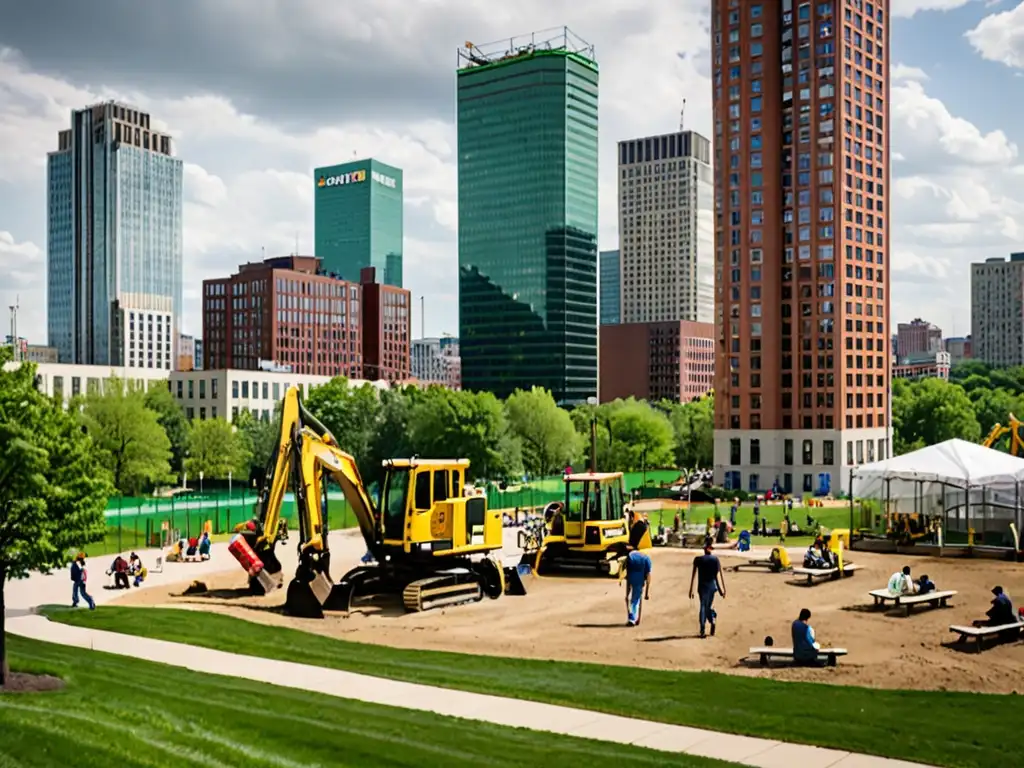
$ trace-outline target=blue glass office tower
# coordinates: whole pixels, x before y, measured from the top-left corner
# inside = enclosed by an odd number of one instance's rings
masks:
[[[620,250],[600,252],[599,257],[600,268],[599,277],[600,324],[619,324],[621,320],[621,287]]]
[[[70,129],[59,131],[57,151],[48,154],[48,320],[50,345],[57,348],[60,362],[173,369],[182,313],[182,162],[171,156],[171,137],[151,128],[149,115],[123,103],[108,102],[72,112]]]
[[[460,333],[463,387],[505,397],[518,388],[546,387],[562,405],[578,404],[597,394],[598,310],[597,281],[598,70],[593,48],[564,29],[484,46],[467,45],[460,51],[457,77]]]

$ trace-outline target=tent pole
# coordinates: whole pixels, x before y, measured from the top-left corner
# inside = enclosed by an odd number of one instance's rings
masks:
[[[852,548],[854,524],[854,498],[853,489],[854,471],[851,467],[849,471],[850,501],[850,523],[849,527],[851,547]]]
[[[891,496],[891,478],[886,478],[885,484],[884,513],[887,528],[886,533],[888,534],[891,530],[891,512],[890,508]]]
[[[968,537],[968,550],[970,553],[973,542],[970,532],[971,530],[971,516],[970,493],[971,489],[969,483],[966,487],[965,496],[965,520]]]

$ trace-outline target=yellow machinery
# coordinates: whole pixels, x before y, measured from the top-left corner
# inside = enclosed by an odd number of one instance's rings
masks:
[[[986,438],[982,441],[982,445],[986,447],[992,448],[1006,435],[1010,435],[1010,453],[1015,456],[1020,455],[1024,455],[1024,439],[1021,435],[1021,428],[1024,424],[1011,413],[1009,417],[1010,422],[1009,425],[995,424]]]
[[[565,501],[550,504],[545,512],[546,521],[543,538],[536,549],[524,550],[522,562],[529,565],[538,574],[564,569],[595,570],[616,577],[630,548],[645,549],[652,547],[649,525],[646,520],[626,511],[622,472],[602,473],[591,472],[565,475]]]
[[[303,407],[297,387],[288,389],[283,406],[281,432],[257,505],[255,519],[237,529],[279,586],[282,567],[275,553],[282,501],[291,478],[299,521],[299,566],[288,588],[286,608],[293,615],[321,618],[324,610],[349,610],[356,599],[370,595],[399,594],[408,610],[416,611],[501,596],[505,590],[505,570],[490,554],[502,548],[502,521],[498,512],[487,510],[485,497],[463,495],[468,460],[393,459],[384,461],[385,475],[376,506],[368,495],[353,457],[341,450],[332,434]],[[336,585],[331,581],[326,508],[328,478],[338,484],[355,515],[368,550],[376,563],[353,568]],[[253,591],[265,592],[264,579],[249,578]],[[514,593],[526,593],[513,567]]]

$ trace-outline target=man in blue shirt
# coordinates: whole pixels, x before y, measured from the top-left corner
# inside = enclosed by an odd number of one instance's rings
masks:
[[[626,593],[627,615],[627,622],[629,626],[637,626],[640,622],[642,592],[645,598],[649,600],[649,591],[651,579],[652,563],[649,556],[638,550],[632,550],[627,557],[625,565],[627,586]]]
[[[717,615],[712,606],[715,594],[719,593],[724,598],[726,594],[723,575],[719,559],[712,554],[713,544],[710,537],[705,540],[704,555],[694,558],[689,594],[691,601],[694,596],[694,583],[696,579],[700,603],[699,621],[701,638],[706,638],[705,627],[709,622],[711,635],[715,636]]]
[[[803,666],[815,666],[819,664],[818,645],[815,640],[814,629],[808,624],[812,613],[805,608],[800,611],[798,619],[793,622],[791,630],[795,664]]]

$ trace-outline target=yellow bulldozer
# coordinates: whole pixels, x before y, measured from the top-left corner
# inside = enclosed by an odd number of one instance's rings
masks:
[[[286,391],[277,446],[270,460],[253,519],[236,527],[238,535],[229,548],[250,575],[250,589],[259,594],[282,585],[282,566],[275,552],[279,539],[281,509],[289,482],[293,488],[298,519],[298,568],[287,589],[286,610],[296,616],[322,618],[325,610],[348,611],[361,598],[390,594],[400,596],[407,610],[417,611],[502,596],[506,591],[506,573],[513,585],[509,593],[526,594],[516,568],[505,569],[498,558],[503,545],[500,512],[488,510],[484,496],[464,496],[465,475],[470,463],[465,459],[385,459],[384,478],[376,505],[370,498],[353,457],[340,449],[334,436],[304,407],[297,387]],[[329,479],[336,482],[354,513],[372,562],[352,568],[336,584],[331,580],[328,538],[327,489]]]

